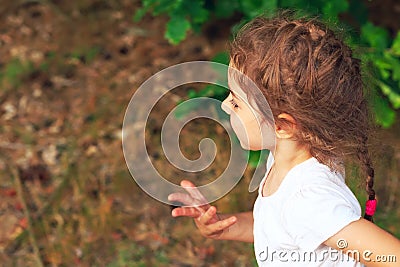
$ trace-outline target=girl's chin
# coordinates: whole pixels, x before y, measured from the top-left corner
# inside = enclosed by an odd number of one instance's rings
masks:
[[[263,147],[259,144],[251,144],[249,145],[248,143],[240,141],[240,144],[243,149],[246,150],[256,151],[265,150],[273,151],[274,149],[275,148],[269,145],[265,145],[265,147]]]
[[[240,143],[241,147],[245,150],[248,150],[257,151],[262,149],[258,147],[260,146],[249,145],[248,143],[247,143],[240,141]]]
[[[241,147],[245,150],[251,150],[248,144],[244,142],[243,142],[240,140],[239,139]]]

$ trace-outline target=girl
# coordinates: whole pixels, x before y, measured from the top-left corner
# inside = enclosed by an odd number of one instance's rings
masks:
[[[185,180],[180,183],[190,194],[173,193],[168,200],[181,202],[188,206],[175,208],[172,212],[173,217],[188,216],[193,218],[201,234],[210,238],[254,242],[255,255],[259,265],[280,266],[360,266],[364,264],[371,266],[400,266],[400,241],[371,222],[376,202],[373,188],[374,172],[367,149],[368,129],[368,117],[358,59],[353,58],[351,50],[321,23],[314,20],[294,19],[287,15],[282,15],[272,19],[261,17],[255,19],[243,27],[231,45],[230,54],[231,66],[243,73],[255,82],[268,102],[273,114],[273,122],[266,115],[261,124],[273,125],[275,142],[274,146],[263,140],[270,138],[257,122],[257,117],[267,113],[262,101],[238,79],[229,76],[231,93],[221,106],[231,117],[231,123],[243,147],[251,150],[268,149],[272,152],[267,161],[267,172],[260,184],[258,195],[253,211],[230,215],[218,214],[214,206],[206,205],[194,207],[194,203],[203,197],[191,182]],[[361,209],[354,195],[345,184],[343,160],[349,157],[356,158],[364,170],[366,178],[366,187],[369,197],[365,216],[361,219]]]

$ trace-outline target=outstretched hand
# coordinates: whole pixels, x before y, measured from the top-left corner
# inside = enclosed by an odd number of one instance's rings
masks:
[[[179,207],[172,210],[172,216],[175,217],[184,216],[193,218],[197,227],[202,235],[209,238],[220,239],[223,232],[228,230],[230,226],[236,223],[237,219],[235,216],[230,216],[226,218],[222,215],[218,215],[216,207],[203,203],[208,203],[204,197],[193,183],[186,180],[181,180],[181,186],[189,193],[173,193],[168,196],[168,200],[180,202],[186,206],[182,207]]]

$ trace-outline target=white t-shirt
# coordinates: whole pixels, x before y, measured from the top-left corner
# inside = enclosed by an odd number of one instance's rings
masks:
[[[323,242],[350,223],[361,218],[361,208],[355,196],[347,186],[342,175],[331,171],[328,166],[319,163],[316,158],[311,158],[293,167],[286,175],[276,192],[266,197],[262,197],[262,188],[274,160],[271,152],[267,162],[267,171],[265,176],[261,181],[253,212],[254,220],[254,246],[256,259],[259,266],[364,266],[347,255],[324,245]],[[344,246],[347,242],[342,239],[340,245]]]

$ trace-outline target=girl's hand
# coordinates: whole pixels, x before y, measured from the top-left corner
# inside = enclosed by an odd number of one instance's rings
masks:
[[[215,207],[208,204],[199,205],[199,203],[207,203],[204,197],[196,187],[194,184],[186,180],[181,181],[181,186],[190,194],[180,193],[173,193],[168,196],[168,200],[180,202],[189,207],[179,207],[172,210],[172,217],[185,216],[194,218],[195,223],[201,234],[205,237],[216,239],[220,239],[225,230],[227,232],[230,226],[236,223],[237,219],[234,215],[227,218],[223,218],[224,216],[219,216]]]

